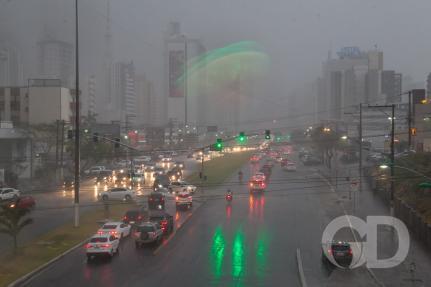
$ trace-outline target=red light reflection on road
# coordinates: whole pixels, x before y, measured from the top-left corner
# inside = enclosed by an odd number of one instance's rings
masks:
[[[178,222],[180,218],[180,215],[178,211],[176,211],[175,217],[175,221],[177,221]]]
[[[231,217],[232,207],[229,203],[226,207],[226,215],[227,219],[230,219]]]

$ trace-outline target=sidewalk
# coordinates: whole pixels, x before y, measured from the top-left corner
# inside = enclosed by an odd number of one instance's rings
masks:
[[[333,185],[338,186],[336,190],[345,205],[347,212],[360,218],[366,220],[366,216],[377,215],[390,215],[389,208],[378,195],[373,192],[364,180],[362,184],[362,193],[358,190],[355,198],[355,192],[352,192],[352,197],[349,199],[350,182],[346,181],[347,176],[359,178],[358,163],[345,165],[338,161],[338,170],[334,170],[335,165],[333,165],[333,170],[329,171],[325,166],[320,166],[318,169],[321,174],[329,179],[330,178]],[[395,267],[387,269],[374,269],[372,270],[379,280],[388,286],[430,286],[431,282],[431,254],[411,233],[409,254],[403,263]],[[378,258],[380,259],[392,257],[398,248],[398,244],[397,239],[391,228],[385,227],[378,228]],[[414,265],[415,272],[409,272]],[[410,279],[414,278],[416,282],[414,285]],[[355,210],[353,204],[356,198]]]

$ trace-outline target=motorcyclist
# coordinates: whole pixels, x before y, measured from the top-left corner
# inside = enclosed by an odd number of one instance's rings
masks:
[[[232,193],[230,189],[228,189],[226,193],[226,200],[228,201],[232,200]]]

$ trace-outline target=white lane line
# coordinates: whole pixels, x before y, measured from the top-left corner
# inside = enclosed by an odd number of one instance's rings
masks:
[[[297,261],[298,271],[300,279],[301,285],[303,287],[307,287],[306,279],[305,276],[303,268],[302,258],[301,255],[300,248],[297,248],[296,253],[296,257]]]

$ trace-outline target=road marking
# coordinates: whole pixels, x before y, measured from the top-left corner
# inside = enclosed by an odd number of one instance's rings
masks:
[[[300,248],[297,248],[296,253],[296,257],[297,261],[298,271],[300,279],[301,285],[303,287],[307,287],[306,279],[305,276],[303,268],[302,258],[301,255]]]

